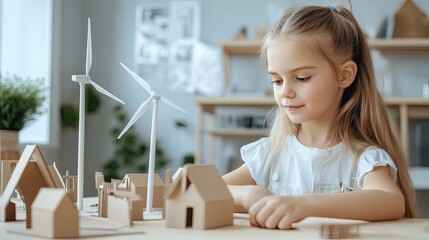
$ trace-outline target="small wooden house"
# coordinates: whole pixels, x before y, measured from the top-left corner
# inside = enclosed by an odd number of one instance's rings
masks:
[[[65,190],[66,189],[52,188],[41,188],[34,201],[31,207],[32,227],[33,233],[36,235],[51,238],[64,238],[79,237],[79,217],[77,209]]]
[[[165,215],[167,227],[178,228],[185,228],[189,227],[197,229],[209,229],[233,224],[233,199],[224,181],[215,166],[211,165],[186,165],[181,172],[176,178],[166,196],[166,213]]]
[[[132,221],[137,219],[133,219],[133,209],[132,202],[139,200],[139,197],[133,193],[127,192],[116,191],[109,194],[107,204],[107,218],[112,221],[116,222],[121,223],[129,227],[132,225]],[[138,219],[139,221],[143,219]]]
[[[404,0],[396,12],[394,18],[394,27],[393,38],[429,38],[429,21],[427,17],[418,7],[412,0]]]
[[[16,213],[15,215],[16,210],[12,201],[11,203],[11,198],[15,190],[17,190],[24,200],[26,211],[26,227],[31,229],[31,212],[30,210],[33,202],[38,193],[39,189],[46,187],[54,188],[56,187],[42,153],[37,145],[26,145],[26,146],[8,182],[0,199],[0,222],[11,221],[15,221]]]
[[[134,174],[126,174],[120,185],[118,186],[118,190],[125,189],[137,195],[141,198],[142,204],[144,207],[146,204],[147,189],[148,181],[148,175],[146,174],[132,173]],[[164,184],[158,174],[155,174],[154,177],[153,200],[153,208],[163,208],[164,204]]]

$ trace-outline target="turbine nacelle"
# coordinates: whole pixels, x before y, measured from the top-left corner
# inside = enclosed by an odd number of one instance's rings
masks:
[[[91,83],[90,82],[91,79],[89,75],[72,75],[72,81],[85,84]]]

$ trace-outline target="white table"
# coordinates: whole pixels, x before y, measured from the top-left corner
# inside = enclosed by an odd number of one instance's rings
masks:
[[[358,239],[429,239],[429,219],[404,219],[393,221],[362,223],[358,221],[339,219],[317,218],[310,217],[296,224],[296,229],[292,230],[271,230],[253,227],[249,226],[248,214],[234,214],[234,225],[220,228],[207,230],[183,229],[179,229],[165,228],[165,220],[149,220],[134,222],[132,228],[121,228],[120,234],[112,232],[99,239],[145,239],[149,240],[154,239],[172,240],[191,239],[220,239],[224,240],[229,239],[244,239],[248,240],[257,239],[320,239],[320,225],[326,223],[335,223],[339,224],[352,223],[359,223],[359,232]],[[25,221],[21,221],[0,223],[0,239],[10,240],[17,239],[37,239],[36,237],[12,233],[10,231],[25,231]]]

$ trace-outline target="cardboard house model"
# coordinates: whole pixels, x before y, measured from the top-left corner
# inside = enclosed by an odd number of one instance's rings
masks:
[[[54,188],[42,188],[37,195],[31,207],[32,215],[31,213],[32,221],[32,231],[35,235],[50,238],[73,238],[79,236],[79,215],[77,209],[65,190],[66,189]]]
[[[118,190],[125,190],[135,194],[139,196],[144,207],[146,204],[147,189],[148,181],[148,174],[132,173],[134,174],[126,174],[124,178],[118,187]],[[154,177],[153,200],[153,208],[164,208],[164,184],[158,174],[155,174]]]
[[[394,27],[393,38],[429,38],[429,23],[428,19],[425,15],[412,0],[404,0],[396,12],[394,18]]]
[[[57,187],[54,182],[47,165],[41,152],[37,145],[27,145],[24,150],[18,162],[0,199],[0,222],[11,221],[15,221],[16,212],[15,205],[11,200],[13,192],[17,189],[24,201],[26,210],[26,227],[31,229],[31,206],[39,190],[43,187],[48,187],[53,188]]]
[[[107,208],[107,218],[112,221],[124,224],[126,226],[130,227],[132,224],[133,216],[133,205],[132,203],[139,200],[139,197],[133,193],[121,191],[114,191],[108,195]],[[143,216],[142,218],[136,220],[143,220]]]
[[[209,229],[233,224],[233,198],[226,185],[215,166],[211,165],[186,165],[181,172],[176,178],[166,196],[166,213],[165,215],[167,227],[176,228],[185,228],[189,227],[197,229]]]

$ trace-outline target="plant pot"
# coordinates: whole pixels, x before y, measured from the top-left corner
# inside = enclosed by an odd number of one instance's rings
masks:
[[[19,131],[1,130],[0,131],[0,160],[19,160],[20,156],[19,143],[18,141],[19,137]]]

